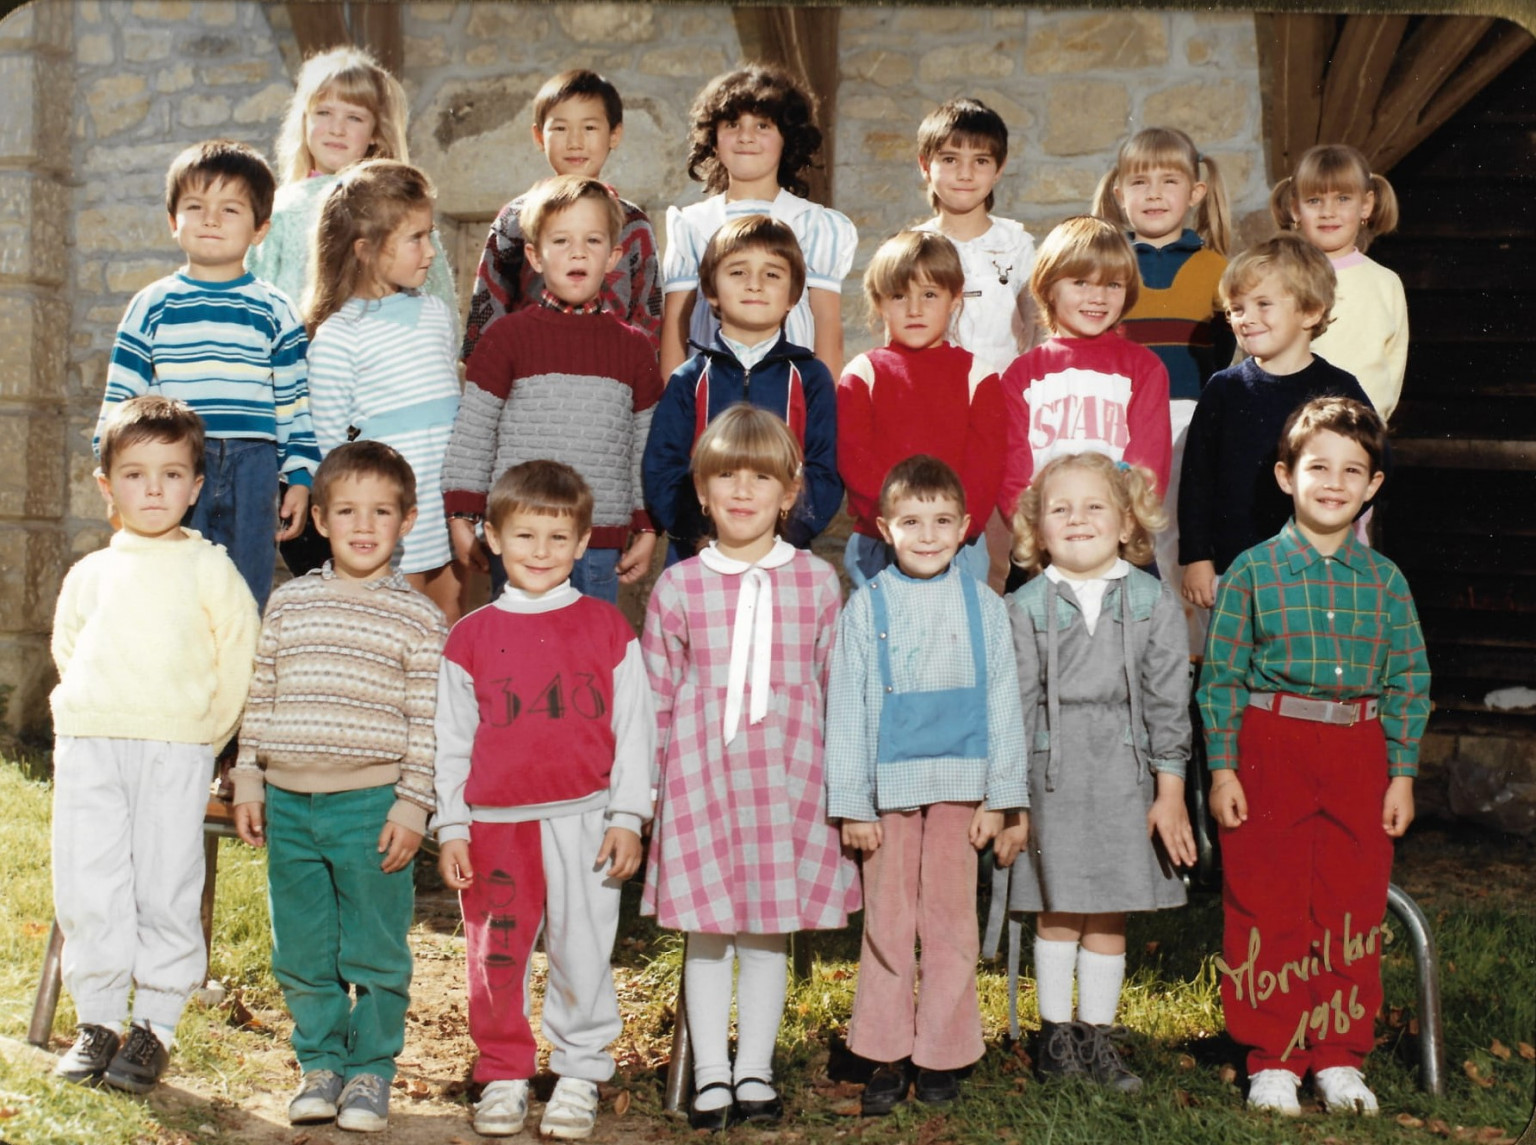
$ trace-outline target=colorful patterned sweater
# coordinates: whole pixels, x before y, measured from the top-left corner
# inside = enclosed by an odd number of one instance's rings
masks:
[[[1133,242],[1142,283],[1136,306],[1126,314],[1120,327],[1125,337],[1152,350],[1164,364],[1169,376],[1170,399],[1195,401],[1211,374],[1231,364],[1236,342],[1226,318],[1218,287],[1228,260],[1207,248],[1195,231],[1186,229],[1176,240],[1160,248],[1144,242]]]

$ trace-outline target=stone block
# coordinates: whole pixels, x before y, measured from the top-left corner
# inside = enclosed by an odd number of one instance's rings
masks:
[[[1043,149],[1049,155],[1078,155],[1101,151],[1114,146],[1127,131],[1130,107],[1130,95],[1124,83],[1086,80],[1059,80],[1052,83],[1047,96],[1046,127]]]
[[[233,118],[236,123],[243,125],[270,123],[275,128],[280,122],[292,93],[291,85],[279,82],[268,85],[256,93],[239,102],[234,108]]]
[[[94,67],[108,65],[116,60],[116,50],[111,37],[102,33],[93,33],[79,37],[77,42],[76,57],[80,64]]]
[[[1267,188],[1261,182],[1254,182],[1254,154],[1249,151],[1220,151],[1210,153],[1220,173],[1230,201],[1235,202],[1246,198],[1251,191],[1267,195]]]
[[[430,36],[426,37],[406,36],[404,40],[404,59],[408,68],[438,67],[449,63],[451,57],[442,36]]]
[[[267,82],[272,76],[272,62],[264,57],[251,59],[225,61],[199,69],[199,75],[202,83],[211,86],[221,86],[240,85],[251,86]]]
[[[464,53],[464,61],[468,66],[478,68],[488,67],[497,62],[501,55],[500,49],[497,43],[493,42],[479,43]]]
[[[79,212],[76,218],[75,236],[77,247],[87,253],[137,251],[167,251],[172,241],[163,201],[156,200],[104,206]]]
[[[1098,182],[1103,173],[1098,167],[1042,163],[1027,171],[1027,177],[1020,201],[1030,204],[1070,204],[1075,208],[1071,213],[1086,211]],[[1038,236],[1043,236],[1043,230],[1029,227]]]
[[[871,82],[883,87],[895,87],[909,83],[916,71],[909,56],[897,52],[881,50],[869,50],[855,53],[842,61],[840,68],[844,82],[855,80]],[[841,19],[845,21],[854,10],[843,11]]]
[[[469,16],[459,43],[472,45],[485,44],[498,46],[514,43],[537,43],[549,35],[549,21],[533,9],[520,5],[475,3],[469,6]],[[551,66],[551,73],[560,69]]]
[[[918,63],[918,77],[923,82],[932,83],[951,80],[995,79],[1013,75],[1020,45],[1015,41],[1001,39],[988,45],[970,44],[943,46],[924,53]]]
[[[90,447],[94,423],[94,418],[86,425],[73,431],[74,447],[67,460],[68,485],[67,490],[67,516],[73,519],[105,523],[105,504],[95,475],[98,463]]]
[[[912,132],[900,130],[875,130],[864,133],[861,151],[874,159],[881,162],[916,161],[916,140]]]
[[[453,3],[437,2],[437,0],[429,0],[429,2],[417,3],[412,4],[409,9],[409,19],[432,23],[443,23],[451,20],[458,6]]]
[[[512,194],[547,173],[547,168],[528,140],[529,103],[545,76],[539,72],[482,81],[462,81],[445,84],[414,119],[410,142],[413,160],[432,173],[438,189],[438,209],[446,214],[473,217],[494,214]]]
[[[1028,17],[1027,11],[1021,8],[997,8],[991,12],[991,29],[996,30],[1018,31],[1026,28]]]
[[[644,75],[674,78],[691,78],[706,79],[727,70],[733,63],[719,48],[712,46],[693,45],[668,48],[644,53],[638,63],[638,70]]]
[[[124,60],[135,63],[156,62],[170,58],[173,45],[173,35],[171,29],[154,27],[138,27],[129,25],[123,27],[120,32]]]
[[[1150,94],[1144,101],[1142,118],[1145,122],[1177,127],[1185,131],[1202,147],[1238,136],[1248,124],[1251,102],[1256,104],[1256,90],[1234,79],[1216,80],[1183,84]]]
[[[902,110],[895,100],[883,94],[848,96],[839,99],[837,109],[839,121],[862,120],[872,120],[884,122],[896,122],[903,114]]]
[[[129,11],[135,18],[147,21],[184,22],[190,18],[194,7],[190,0],[134,0]]]
[[[895,10],[886,26],[901,39],[910,38],[917,42],[938,38],[947,38],[958,34],[977,33],[983,28],[984,13],[956,6],[900,8]]]
[[[35,740],[45,740],[51,737],[49,695],[57,682],[47,631],[34,634],[0,634],[0,688],[8,689],[3,721],[5,729]]]
[[[121,294],[133,294],[165,275],[168,267],[164,258],[151,258],[147,259],[114,259],[105,264],[105,285],[110,292]]]
[[[34,402],[56,402],[65,396],[67,332],[70,328],[68,303],[57,289],[32,286],[0,288],[0,399]]]
[[[218,32],[207,32],[183,38],[180,42],[180,51],[186,56],[196,59],[220,60],[227,59],[237,59],[248,56],[249,52],[238,35]]]
[[[109,137],[143,122],[150,111],[151,99],[144,76],[132,74],[112,74],[92,81],[85,90],[85,102],[97,139]]]
[[[1025,72],[1035,75],[1077,74],[1097,70],[1114,71],[1163,66],[1169,59],[1167,17],[1158,13],[1111,12],[1050,17],[1034,12],[1024,56]]]
[[[601,43],[635,43],[648,42],[657,38],[655,5],[608,2],[564,4],[556,8],[556,17],[564,33],[578,44]]]
[[[196,97],[179,101],[177,107],[177,120],[183,126],[201,129],[211,128],[229,121],[231,114],[231,103],[226,97],[207,94],[203,92]]]
[[[5,113],[0,118],[0,159],[25,162],[35,156],[41,141],[37,137],[39,108],[36,58],[30,56],[0,56],[0,90],[5,96]]]
[[[194,17],[201,24],[212,27],[225,27],[234,25],[237,21],[239,9],[232,0],[199,0],[194,9]]]
[[[0,276],[46,285],[62,285],[67,275],[67,252],[65,234],[70,204],[67,189],[57,181],[26,171],[0,170]]]
[[[995,87],[983,87],[974,90],[974,97],[984,103],[1002,117],[1012,137],[1009,152],[1022,151],[1025,141],[1020,134],[1032,127],[1036,120],[1035,114],[1016,98]]]
[[[12,408],[0,413],[0,517],[25,518],[58,518],[62,516],[65,502],[65,425],[56,408]]]
[[[154,81],[154,87],[157,92],[166,94],[184,91],[193,86],[197,79],[191,64],[185,61],[177,61],[176,63],[157,69]]]

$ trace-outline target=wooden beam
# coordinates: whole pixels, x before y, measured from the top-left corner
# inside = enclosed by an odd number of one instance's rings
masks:
[[[1343,143],[1358,147],[1368,138],[1375,116],[1377,98],[1382,90],[1409,22],[1408,16],[1349,15],[1344,17],[1343,26],[1327,68],[1318,133],[1318,140]]]
[[[1254,19],[1260,67],[1267,158],[1271,183],[1289,174],[1301,152],[1316,141],[1321,114],[1325,67],[1335,39],[1336,17],[1325,15],[1295,14],[1256,14]]]
[[[1439,89],[1496,23],[1493,17],[1425,17],[1402,50],[1389,87],[1383,91],[1377,103],[1375,123],[1363,149],[1376,171],[1382,169],[1377,162],[1377,155],[1387,153],[1394,138],[1410,136],[1419,124],[1421,114]]]
[[[1505,25],[1494,34],[1493,42],[1482,49],[1438,90],[1423,108],[1413,129],[1399,134],[1381,145],[1373,162],[1376,170],[1385,172],[1449,119],[1473,97],[1536,43],[1536,37],[1513,23]]]
[[[369,49],[386,69],[398,76],[403,63],[403,31],[401,19],[401,5],[394,3],[341,3],[328,0],[289,0],[286,7],[302,59],[337,46],[352,44]]]
[[[781,65],[797,78],[814,97],[818,106],[816,121],[824,136],[816,165],[805,173],[812,201],[832,206],[831,174],[835,165],[836,97],[839,78],[838,57],[839,10],[835,7],[742,6],[732,9],[745,60]]]

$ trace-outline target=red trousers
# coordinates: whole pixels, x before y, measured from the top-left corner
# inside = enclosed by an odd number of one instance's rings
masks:
[[[921,1068],[949,1070],[971,1065],[984,1054],[976,980],[979,936],[975,897],[978,857],[967,836],[976,804],[944,802],[908,812],[886,812],[879,817],[884,840],[863,862],[865,917],[857,987],[849,1031],[849,1046],[856,1054],[886,1063],[909,1057]],[[916,943],[922,946],[920,981]]]
[[[1248,803],[1248,820],[1239,827],[1220,831],[1224,870],[1224,932],[1221,993],[1228,1029],[1236,1041],[1249,1047],[1248,1073],[1280,1067],[1304,1077],[1308,1070],[1360,1065],[1374,1045],[1374,1020],[1381,1004],[1380,960],[1381,930],[1393,855],[1392,841],[1382,827],[1382,808],[1388,781],[1385,743],[1379,720],[1370,720],[1348,727],[1303,721],[1249,706],[1244,712],[1238,741],[1239,775]]]
[[[536,1072],[537,1044],[528,1017],[528,966],[545,910],[546,892],[540,821],[472,825],[469,856],[476,878],[460,895],[466,935],[466,969],[470,1033],[480,1053],[473,1073],[477,1081],[533,1077]]]

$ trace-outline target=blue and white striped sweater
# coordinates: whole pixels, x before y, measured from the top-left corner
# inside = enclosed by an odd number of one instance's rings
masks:
[[[271,440],[278,445],[279,469],[289,482],[307,485],[319,459],[309,412],[306,366],[307,338],[293,303],[278,289],[248,274],[226,282],[200,282],[177,272],[142,289],[131,301],[116,335],[93,447],[98,453],[101,427],[117,403],[152,391],[185,401],[203,418],[209,438]]]

